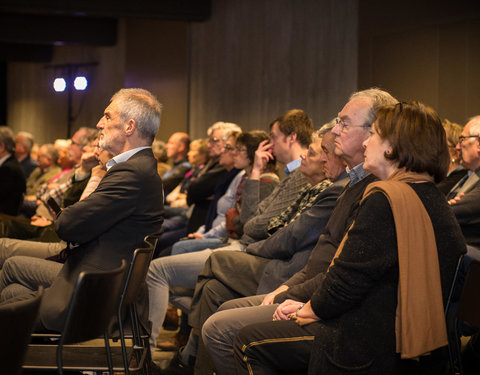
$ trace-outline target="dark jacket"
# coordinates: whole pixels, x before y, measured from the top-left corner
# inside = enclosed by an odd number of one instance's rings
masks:
[[[23,200],[23,195],[26,190],[26,181],[21,166],[13,155],[10,156],[0,167],[0,213],[2,213],[14,216],[18,214],[19,208]]]

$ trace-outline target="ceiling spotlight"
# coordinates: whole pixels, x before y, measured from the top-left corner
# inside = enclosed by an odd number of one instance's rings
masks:
[[[75,89],[81,91],[86,89],[88,85],[88,81],[87,81],[86,77],[82,76],[77,76],[74,81],[74,85]]]
[[[61,92],[65,91],[66,87],[66,82],[64,78],[57,78],[54,80],[53,87],[56,92]]]

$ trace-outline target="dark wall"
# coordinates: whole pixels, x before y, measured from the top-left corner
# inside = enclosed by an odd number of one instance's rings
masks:
[[[375,85],[386,89],[401,100],[420,100],[435,108],[441,116],[462,124],[470,117],[480,113],[480,4],[472,2],[420,1],[404,0],[401,4],[375,0],[361,0],[359,4],[359,28],[358,87],[363,88]]]

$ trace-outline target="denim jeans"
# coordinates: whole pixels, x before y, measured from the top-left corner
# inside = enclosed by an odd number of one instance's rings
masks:
[[[204,238],[200,239],[194,239],[182,240],[175,243],[172,248],[172,255],[188,253],[200,251],[206,249],[213,249],[219,246],[222,242],[222,240],[218,238]]]

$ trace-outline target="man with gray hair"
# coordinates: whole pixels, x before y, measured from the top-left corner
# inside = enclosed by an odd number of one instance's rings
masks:
[[[15,150],[15,143],[12,130],[5,126],[0,126],[0,213],[16,216],[23,199],[23,195],[26,189],[25,178],[21,167],[13,154]]]
[[[66,259],[63,268],[60,263],[29,257],[11,257],[5,263],[0,276],[0,288],[13,288],[19,293],[22,288],[22,277],[28,276],[27,272],[38,273],[47,269],[52,278],[47,283],[39,314],[41,323],[46,329],[60,331],[76,280],[81,271],[107,270],[118,267],[123,259],[131,261],[134,249],[141,245],[145,236],[158,234],[162,223],[163,197],[161,181],[156,170],[156,161],[151,150],[151,145],[160,125],[161,105],[151,93],[142,89],[122,89],[113,96],[97,126],[100,131],[100,146],[111,153],[114,157],[107,162],[107,172],[94,192],[85,199],[66,208],[60,213],[55,222],[55,228],[59,237],[71,245],[65,250]],[[23,294],[3,303],[31,297],[31,289],[23,288]],[[42,277],[49,276],[43,271]]]
[[[475,116],[470,119],[463,129],[462,133],[456,146],[461,156],[461,163],[468,171],[467,175],[458,182],[452,189],[447,196],[467,243],[470,245],[480,247],[480,116]]]
[[[30,154],[34,143],[34,138],[32,134],[24,131],[17,132],[15,139],[15,156],[18,161],[22,167],[24,172],[26,180],[38,165],[36,161],[32,158]]]

